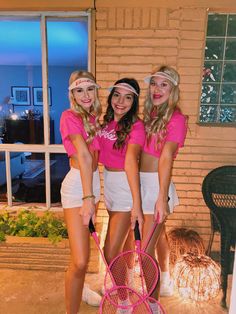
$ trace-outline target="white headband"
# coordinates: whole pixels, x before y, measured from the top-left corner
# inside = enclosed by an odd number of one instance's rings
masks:
[[[144,78],[144,82],[148,83],[149,84],[152,77],[160,77],[164,78],[168,80],[174,84],[174,86],[177,86],[178,84],[178,82],[168,74],[164,72],[157,72]]]
[[[69,88],[67,89],[72,90],[76,88],[84,88],[90,86],[95,86],[97,88],[101,87],[98,85],[92,80],[88,78],[79,78],[73,82],[69,87]]]
[[[135,89],[135,88],[130,85],[131,84],[125,83],[119,83],[115,85],[109,87],[108,90],[110,91],[114,88],[122,88],[131,92],[138,96],[139,96],[139,95]]]

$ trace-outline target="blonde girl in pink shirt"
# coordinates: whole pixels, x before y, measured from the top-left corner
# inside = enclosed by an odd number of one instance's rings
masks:
[[[184,145],[187,129],[186,117],[181,112],[178,106],[179,96],[179,75],[173,68],[166,66],[162,66],[156,70],[144,80],[148,85],[147,95],[144,107],[144,120],[146,131],[146,141],[141,155],[140,166],[141,193],[142,195],[142,205],[144,216],[143,243],[155,219],[159,216],[160,223],[148,248],[148,252],[155,258],[155,249],[157,246],[158,259],[161,270],[161,295],[171,295],[173,288],[169,273],[169,248],[165,231],[165,221],[167,217],[178,203],[178,197],[173,183],[171,180],[173,162],[180,148]],[[156,289],[153,296],[157,298],[158,294]],[[153,313],[158,313],[154,305]]]
[[[93,305],[99,305],[100,296],[86,287],[83,290],[86,270],[88,263],[90,247],[89,246],[89,237],[88,224],[91,217],[94,221],[100,196],[100,180],[97,165],[97,155],[91,148],[92,143],[99,126],[98,120],[101,111],[101,107],[98,99],[97,90],[99,86],[96,84],[94,76],[90,73],[85,71],[76,71],[71,74],[69,81],[69,92],[70,108],[62,113],[60,123],[60,129],[62,140],[70,162],[70,170],[62,182],[61,193],[61,200],[64,211],[64,215],[67,227],[71,254],[71,258],[65,279],[65,290],[66,308],[67,314],[77,314],[79,309],[83,292],[83,300],[87,301]]]

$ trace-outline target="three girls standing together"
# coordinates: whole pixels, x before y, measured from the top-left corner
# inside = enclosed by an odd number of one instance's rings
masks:
[[[107,102],[107,109],[101,127],[98,121],[101,111],[97,90],[99,87],[91,73],[82,71],[76,71],[71,74],[69,85],[69,96],[71,108],[62,113],[60,127],[63,143],[69,158],[71,167],[62,184],[61,197],[68,233],[71,252],[71,261],[66,275],[65,286],[66,309],[68,314],[77,314],[81,302],[85,277],[89,255],[89,234],[88,225],[90,218],[95,219],[100,193],[100,184],[97,166],[98,162],[104,164],[104,197],[109,216],[108,228],[104,248],[104,253],[108,263],[124,249],[131,226],[132,230],[137,220],[144,244],[155,219],[159,218],[159,223],[146,251],[156,259],[156,250],[161,271],[161,295],[168,295],[171,288],[171,281],[169,275],[169,248],[166,236],[164,223],[167,217],[178,203],[178,199],[175,188],[171,180],[171,175],[173,163],[180,147],[184,145],[187,129],[187,120],[178,107],[179,95],[179,75],[174,69],[164,65],[144,79],[148,85],[147,94],[143,112],[144,116],[143,121],[138,117],[140,88],[137,81],[132,78],[124,78],[119,80],[111,87]],[[158,291],[154,291],[153,297],[158,298]],[[152,313],[158,313],[154,306]]]

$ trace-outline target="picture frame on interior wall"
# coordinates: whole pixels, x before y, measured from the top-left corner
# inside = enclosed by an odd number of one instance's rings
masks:
[[[41,87],[33,87],[33,102],[34,106],[43,106],[43,88]],[[49,104],[51,107],[51,87],[48,87],[48,96]]]
[[[11,97],[12,105],[14,105],[26,106],[30,105],[30,87],[24,86],[12,86],[11,89],[12,99]]]

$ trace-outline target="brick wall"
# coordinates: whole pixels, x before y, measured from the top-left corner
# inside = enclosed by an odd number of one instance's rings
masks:
[[[206,174],[215,167],[228,164],[235,164],[236,146],[236,128],[222,127],[203,127],[197,123],[198,117],[202,70],[205,42],[205,36],[207,13],[208,9],[213,12],[223,12],[236,13],[236,0],[168,0],[93,0],[59,0],[55,1],[37,0],[33,2],[28,0],[19,1],[15,0],[10,0],[0,4],[0,10],[11,11],[70,11],[92,9],[96,8],[95,21],[96,49],[95,60],[96,77],[103,88],[100,92],[101,100],[105,111],[107,93],[105,88],[123,76],[134,76],[139,82],[142,89],[141,98],[143,104],[146,87],[143,82],[143,78],[156,66],[164,63],[175,67],[181,75],[181,107],[184,113],[189,116],[189,130],[185,146],[180,152],[174,164],[173,177],[180,199],[180,204],[168,220],[168,227],[183,226],[193,228],[200,233],[207,243],[210,230],[209,211],[204,203],[201,192],[201,184]],[[98,220],[106,222],[108,216],[101,202]]]
[[[146,88],[143,79],[156,65],[167,64],[176,68],[181,76],[181,101],[180,106],[185,114],[189,115],[189,129],[185,146],[180,152],[174,163],[173,177],[180,199],[180,204],[168,220],[168,228],[180,226],[191,228],[199,232],[207,245],[210,229],[209,211],[204,202],[201,191],[201,186],[203,179],[209,171],[218,166],[236,163],[236,133],[235,128],[221,127],[203,127],[198,124],[199,101],[201,90],[201,81],[205,42],[205,33],[207,17],[207,8],[201,7],[154,7],[145,7],[140,0],[140,7],[136,7],[122,5],[116,1],[113,2],[114,7],[105,7],[97,5],[96,20],[96,73],[99,83],[103,88],[100,93],[102,103],[105,108],[108,93],[105,88],[112,84],[116,80],[124,76],[134,76],[139,82],[142,90],[141,99],[141,112]],[[102,203],[99,215],[100,219],[106,219],[106,212]],[[219,244],[216,239],[214,250]]]

